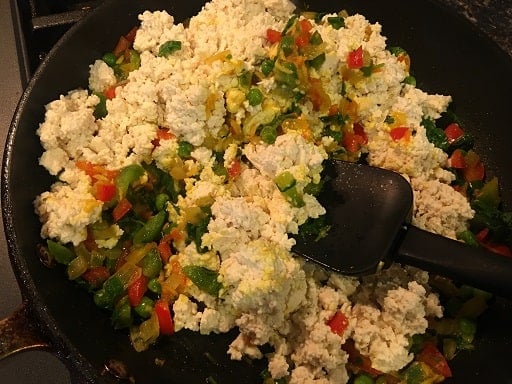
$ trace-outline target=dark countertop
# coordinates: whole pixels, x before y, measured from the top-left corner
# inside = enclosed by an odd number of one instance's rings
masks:
[[[467,19],[472,24],[497,43],[500,48],[508,53],[512,61],[512,0],[435,0],[452,8],[454,12]],[[0,110],[0,140],[5,142],[8,129],[17,101],[21,95],[24,84],[17,68],[18,62],[13,36],[16,28],[14,24],[9,1],[0,1],[0,25],[4,34],[2,45],[2,55],[0,55],[0,81],[3,85],[0,95],[2,99],[2,106]],[[19,354],[0,362],[0,375],[2,383],[31,384],[51,382],[57,384],[69,382],[69,377],[62,363],[54,356],[48,353],[32,351]],[[5,317],[12,313],[21,304],[21,297],[8,258],[3,229],[0,225],[0,293],[0,319]],[[0,156],[3,152],[3,144],[0,148]]]

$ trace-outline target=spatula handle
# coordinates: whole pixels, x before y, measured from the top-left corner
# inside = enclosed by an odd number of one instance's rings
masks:
[[[407,229],[394,259],[399,262],[414,266],[445,276],[474,287],[479,288],[503,297],[512,298],[512,259],[504,256],[493,253],[482,248],[471,247],[461,242],[428,232],[411,225]]]

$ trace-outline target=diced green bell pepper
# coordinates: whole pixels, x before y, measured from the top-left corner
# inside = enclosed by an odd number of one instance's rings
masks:
[[[47,242],[48,250],[50,254],[57,262],[61,264],[68,265],[76,256],[74,252],[67,247],[57,242],[48,239]]]
[[[118,201],[122,200],[126,196],[126,192],[128,191],[130,184],[134,182],[144,175],[144,168],[137,164],[133,164],[122,168],[115,180],[115,182],[117,193],[117,197]]]
[[[143,275],[151,279],[157,277],[160,273],[163,267],[162,261],[160,256],[157,250],[153,247],[143,258],[140,263],[142,270]]]
[[[117,303],[114,309],[111,317],[111,321],[115,330],[120,329],[127,328],[131,325],[133,320],[131,307],[127,296],[125,296]]]
[[[160,283],[157,278],[154,278],[148,281],[148,289],[152,292],[157,294],[161,294],[162,290],[161,284]]]
[[[183,267],[183,271],[198,288],[207,293],[213,296],[218,296],[220,291],[223,286],[218,280],[218,273],[214,271],[201,266],[191,265]]]
[[[134,244],[147,243],[153,241],[160,234],[163,227],[165,223],[167,217],[167,213],[165,211],[161,211],[153,216],[134,234],[133,241]]]
[[[108,309],[112,308],[115,301],[124,291],[124,287],[123,283],[119,277],[113,274],[110,278],[106,280],[101,289],[95,292],[94,297],[94,302],[98,307]]]
[[[146,296],[143,296],[140,302],[137,306],[134,307],[134,311],[141,317],[145,319],[146,319],[150,317],[153,311],[154,305],[154,301]]]
[[[278,188],[281,192],[283,192],[291,188],[296,185],[296,180],[292,174],[288,171],[284,171],[277,175],[274,180]]]

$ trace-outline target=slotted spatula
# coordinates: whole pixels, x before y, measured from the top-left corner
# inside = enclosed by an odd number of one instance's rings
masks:
[[[399,173],[365,165],[335,160],[328,163],[327,170],[332,179],[318,198],[327,211],[327,218],[331,228],[327,235],[320,239],[297,237],[297,243],[293,249],[295,253],[330,269],[343,274],[360,276],[375,272],[380,262],[387,259],[414,266],[470,285],[506,297],[512,297],[512,259],[422,230],[410,224],[413,201],[413,193],[409,184]]]

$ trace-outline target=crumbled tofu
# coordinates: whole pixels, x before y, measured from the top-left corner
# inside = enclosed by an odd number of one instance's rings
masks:
[[[336,384],[349,382],[348,355],[342,347],[348,340],[382,372],[398,371],[414,359],[408,348],[412,336],[426,331],[429,318],[444,316],[438,296],[429,289],[427,272],[394,264],[363,279],[336,274],[295,256],[292,251],[301,225],[327,212],[308,187],[321,181],[324,161],[339,139],[323,134],[327,114],[297,87],[284,98],[282,87],[275,75],[264,76],[258,68],[249,87],[240,86],[242,74],[255,70],[264,58],[275,56],[277,48],[266,39],[267,29],[282,30],[296,6],[286,0],[211,0],[185,26],[164,10],[139,14],[140,24],[132,47],[140,53],[141,65],[120,82],[112,69],[100,59],[90,65],[89,90],[74,90],[47,104],[45,118],[37,131],[44,149],[39,163],[60,180],[35,200],[35,208],[42,221],[41,236],[77,245],[86,239],[88,226],[102,220],[102,213],[110,206],[95,198],[92,179],[76,167],[79,160],[115,171],[131,164],[151,163],[173,178],[181,189],[175,201],[165,203],[170,227],[182,232],[206,217],[210,220],[199,238],[185,238],[173,243],[173,255],[161,278],[170,280],[174,264],[207,268],[221,286],[218,296],[202,290],[187,277],[182,292],[175,292],[172,303],[175,331],[188,329],[205,335],[239,329],[227,352],[232,359],[267,357],[269,372],[274,379],[286,378],[290,384]],[[369,142],[364,148],[369,164],[397,171],[409,181],[414,191],[413,225],[454,239],[475,214],[465,198],[450,186],[454,176],[447,167],[447,155],[428,141],[422,118],[438,119],[452,99],[443,95],[432,95],[403,82],[409,73],[405,64],[388,51],[378,23],[371,24],[363,15],[347,16],[343,28],[336,29],[325,20],[311,25],[322,36],[325,62],[308,74],[320,86],[334,111],[349,99],[353,105],[354,121],[363,125]],[[357,76],[346,82],[348,54],[361,46],[376,69],[370,76]],[[276,184],[276,176],[289,171],[302,204],[292,204]],[[295,114],[300,115],[285,129],[282,121],[276,141],[260,139],[260,131],[283,115],[292,120]],[[94,94],[115,86],[115,96],[106,101],[107,115],[97,120],[93,114],[100,98]],[[124,233],[117,223],[113,237],[95,241],[100,248],[114,248]],[[339,312],[347,318],[346,330],[337,335],[327,323]],[[161,46],[169,41],[180,41],[181,48],[167,57],[158,54]],[[410,129],[410,135],[397,141],[389,133],[400,123]],[[257,88],[265,97],[261,103],[250,104],[247,87]],[[188,156],[178,154],[184,141],[192,147]]]
[[[92,91],[100,93],[104,91],[108,88],[116,84],[117,81],[113,69],[106,64],[103,60],[96,60],[93,65],[90,66],[89,87]]]

